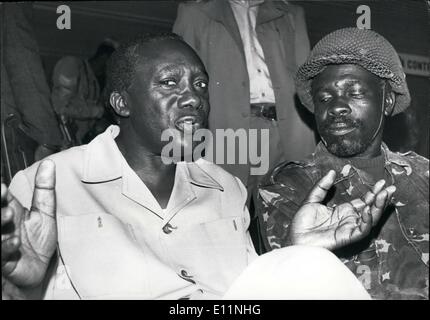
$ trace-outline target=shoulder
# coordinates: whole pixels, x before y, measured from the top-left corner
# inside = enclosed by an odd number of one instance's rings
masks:
[[[222,186],[225,191],[232,191],[236,192],[245,193],[246,197],[246,189],[244,185],[239,178],[235,176],[228,172],[220,166],[212,162],[206,160],[200,157],[195,163],[203,170],[208,174],[217,182]]]
[[[304,15],[304,10],[301,6],[285,1],[271,1],[272,5],[276,7],[279,10],[290,13],[293,15]]]
[[[86,149],[86,145],[74,147],[49,156],[42,160],[36,162],[27,168],[17,173],[12,180],[10,186],[11,191],[14,195],[20,193],[24,189],[28,191],[32,191],[34,187],[34,179],[36,175],[38,167],[43,160],[48,159],[53,161],[55,165],[56,179],[56,184],[66,183],[68,182],[64,180],[72,174],[75,175],[80,176],[82,172],[84,153]],[[23,188],[26,184],[28,187]]]
[[[273,199],[277,203],[281,203],[287,201],[292,201],[296,203],[300,203],[308,193],[320,175],[320,171],[316,163],[311,158],[307,158],[301,161],[287,161],[282,163],[277,166],[267,174],[258,187],[258,193],[262,200],[266,202],[274,203]]]
[[[410,163],[413,166],[423,168],[427,168],[428,171],[429,162],[429,159],[426,158],[412,151],[403,155]]]
[[[260,185],[263,189],[265,186],[276,185],[289,184],[302,185],[307,186],[305,185],[313,184],[319,177],[318,172],[320,171],[319,169],[318,162],[314,159],[313,154],[304,159],[299,161],[286,161],[279,164],[272,169],[265,177]]]
[[[409,175],[418,176],[425,179],[428,184],[429,172],[429,159],[426,158],[412,151],[404,153],[393,152],[389,151],[389,158],[391,162],[396,164],[406,169],[406,173],[409,177]]]
[[[187,1],[179,4],[178,9],[178,15],[185,12],[188,14],[193,14],[197,16],[198,16],[203,13],[201,12],[204,11],[208,10],[215,4],[211,2],[213,1]]]

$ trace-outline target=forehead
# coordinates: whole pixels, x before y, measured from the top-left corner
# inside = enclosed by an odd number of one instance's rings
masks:
[[[382,80],[377,76],[368,71],[362,67],[358,65],[352,64],[341,64],[339,65],[328,65],[321,73],[316,76],[312,82],[312,88],[313,90],[329,85],[341,86],[344,84],[354,83],[358,83],[362,85],[367,85],[371,87],[377,86],[378,83]]]
[[[143,70],[147,71],[149,70],[156,71],[164,68],[173,69],[176,67],[185,68],[189,68],[197,72],[201,72],[206,73],[205,67],[196,53],[186,44],[181,41],[173,39],[167,39],[165,40],[157,41],[146,43],[138,48],[137,53],[140,57],[136,66],[136,71]]]

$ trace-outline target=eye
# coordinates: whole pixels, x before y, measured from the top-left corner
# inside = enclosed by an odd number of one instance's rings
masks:
[[[198,81],[196,82],[196,86],[200,88],[205,89],[208,87],[208,82],[203,80]]]
[[[172,87],[170,86],[174,86],[178,83],[177,82],[175,79],[170,79],[171,78],[167,79],[164,79],[160,81],[161,84],[165,86]]]
[[[355,92],[351,92],[350,95],[351,96],[354,98],[362,98],[364,97],[364,93],[363,92],[353,91]]]
[[[319,94],[318,101],[323,103],[327,102],[331,99],[331,95],[329,94],[321,94],[320,96]]]

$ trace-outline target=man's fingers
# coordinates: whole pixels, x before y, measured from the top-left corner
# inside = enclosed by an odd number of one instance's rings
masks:
[[[371,214],[370,213],[370,207],[368,206],[366,206],[362,212],[361,220],[359,222],[359,230],[363,235],[364,236],[368,234],[373,225],[373,219]]]
[[[13,221],[13,211],[11,207],[4,207],[6,208],[1,208],[1,217],[2,235],[3,233],[3,227],[10,222]]]
[[[362,223],[368,223],[372,224],[372,217],[370,213],[370,208],[367,204],[364,209],[362,211],[361,217]]]
[[[313,188],[308,195],[307,200],[306,198],[305,203],[319,203],[323,201],[327,194],[329,190],[333,185],[335,180],[336,174],[335,170],[330,170],[326,175],[319,180]]]
[[[391,199],[393,195],[396,190],[396,187],[393,185],[389,186],[388,188],[386,188],[387,193],[388,191],[388,196],[387,203],[386,202],[387,206],[391,200]]]
[[[39,166],[35,178],[35,187],[33,195],[32,203],[31,212],[37,211],[43,214],[53,217],[55,213],[56,208],[55,189],[55,165],[53,161],[49,160],[43,160]]]
[[[356,213],[361,215],[361,211],[365,208],[366,205],[365,201],[364,203],[361,199],[355,199],[351,201],[350,200],[351,205],[352,205],[356,212]]]
[[[1,207],[3,207],[7,205],[13,198],[9,191],[8,190],[7,186],[3,183],[1,183]]]
[[[376,194],[377,194],[381,191],[385,184],[385,180],[379,180],[374,186],[371,191],[368,191],[364,197],[365,204],[372,205],[375,200]]]
[[[3,206],[6,201],[7,190],[7,186],[2,182],[1,185],[1,206]]]
[[[389,194],[386,189],[385,189],[376,195],[376,198],[371,208],[372,221],[373,227],[377,224],[383,213],[386,205]]]
[[[379,180],[374,186],[372,190],[374,194],[377,194],[382,191],[383,188],[385,184],[385,180]]]
[[[19,237],[15,236],[13,236],[8,239],[2,240],[1,253],[2,265],[3,267],[3,261],[9,260],[8,259],[8,257],[13,254],[18,250],[21,243]]]

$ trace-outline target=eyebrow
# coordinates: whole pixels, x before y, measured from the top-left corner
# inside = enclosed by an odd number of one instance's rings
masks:
[[[359,80],[355,79],[341,79],[335,82],[335,87],[339,87],[342,83],[344,83],[349,86],[356,84],[361,84],[363,83]],[[319,92],[319,91],[327,89],[329,86],[326,84],[328,83],[323,83],[323,84],[313,88],[312,89],[315,93]]]
[[[181,68],[178,67],[178,66],[170,64],[165,64],[167,65],[163,65],[157,70],[160,71],[165,71],[174,73],[177,72],[181,72]]]
[[[362,82],[358,80],[354,79],[342,79],[340,80],[339,80],[335,82],[335,86],[338,87],[344,83],[347,85],[362,84]]]

